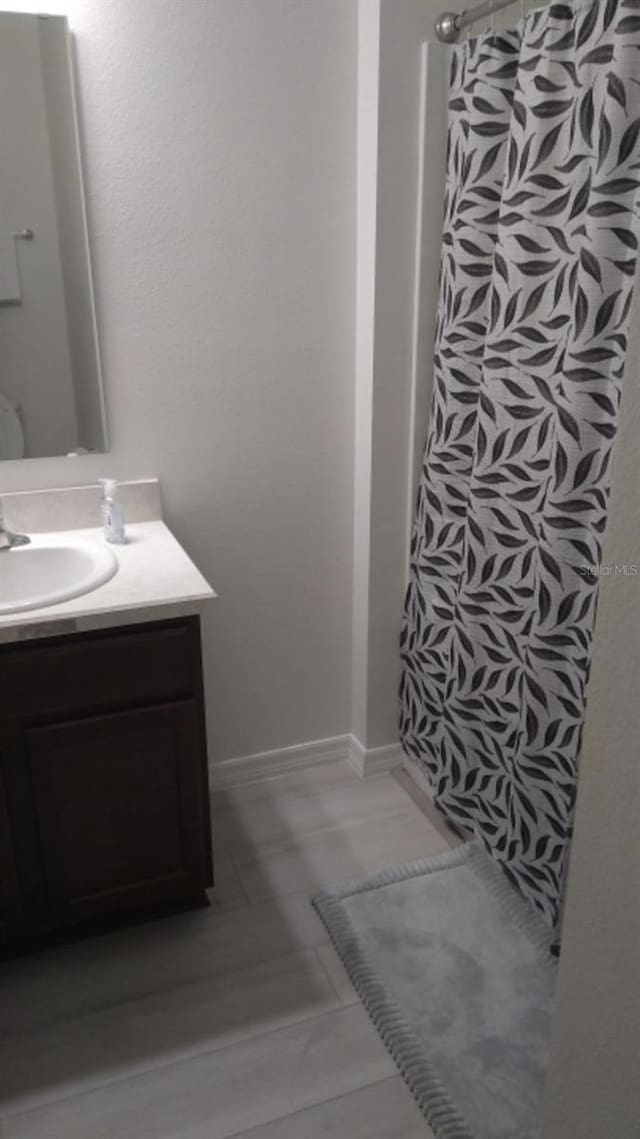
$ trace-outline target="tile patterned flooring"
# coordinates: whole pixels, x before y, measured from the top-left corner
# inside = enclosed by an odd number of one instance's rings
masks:
[[[291,1139],[430,1139],[431,1133],[361,1005],[308,899],[317,889],[341,878],[364,875],[392,863],[432,855],[448,847],[447,832],[433,825],[399,781],[388,774],[361,782],[346,764],[334,764],[217,791],[211,797],[217,884],[210,909],[173,917],[0,965],[0,1139]]]

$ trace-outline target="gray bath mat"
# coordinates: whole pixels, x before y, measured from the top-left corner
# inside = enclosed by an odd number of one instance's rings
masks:
[[[556,965],[549,952],[550,935],[543,922],[516,893],[497,866],[476,844],[468,844],[438,857],[390,869],[363,881],[341,883],[313,900],[363,1002],[438,1139],[535,1139],[539,1136]]]

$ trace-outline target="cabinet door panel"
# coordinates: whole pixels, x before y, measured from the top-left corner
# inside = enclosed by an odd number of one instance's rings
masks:
[[[0,944],[7,939],[22,923],[22,907],[13,844],[13,840],[9,816],[3,759],[0,753]]]
[[[46,881],[48,902],[55,924],[74,924],[127,911],[138,911],[167,901],[198,897],[204,888],[203,819],[207,804],[203,801],[202,756],[195,701],[182,702],[30,729],[27,733],[27,755]]]

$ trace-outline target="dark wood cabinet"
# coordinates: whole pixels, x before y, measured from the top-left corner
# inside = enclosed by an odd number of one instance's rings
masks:
[[[0,649],[0,738],[8,742],[0,755],[0,946],[21,942],[203,901],[213,880],[198,618],[185,619],[41,641]]]
[[[10,941],[12,937],[20,931],[23,921],[22,902],[18,879],[11,825],[9,817],[2,752],[0,752],[0,946]]]

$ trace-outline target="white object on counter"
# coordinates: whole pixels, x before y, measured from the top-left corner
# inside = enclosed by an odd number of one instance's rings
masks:
[[[117,480],[109,478],[104,478],[99,480],[102,486],[101,512],[105,539],[111,544],[122,545],[126,543],[126,539],[123,508],[117,496]]]

